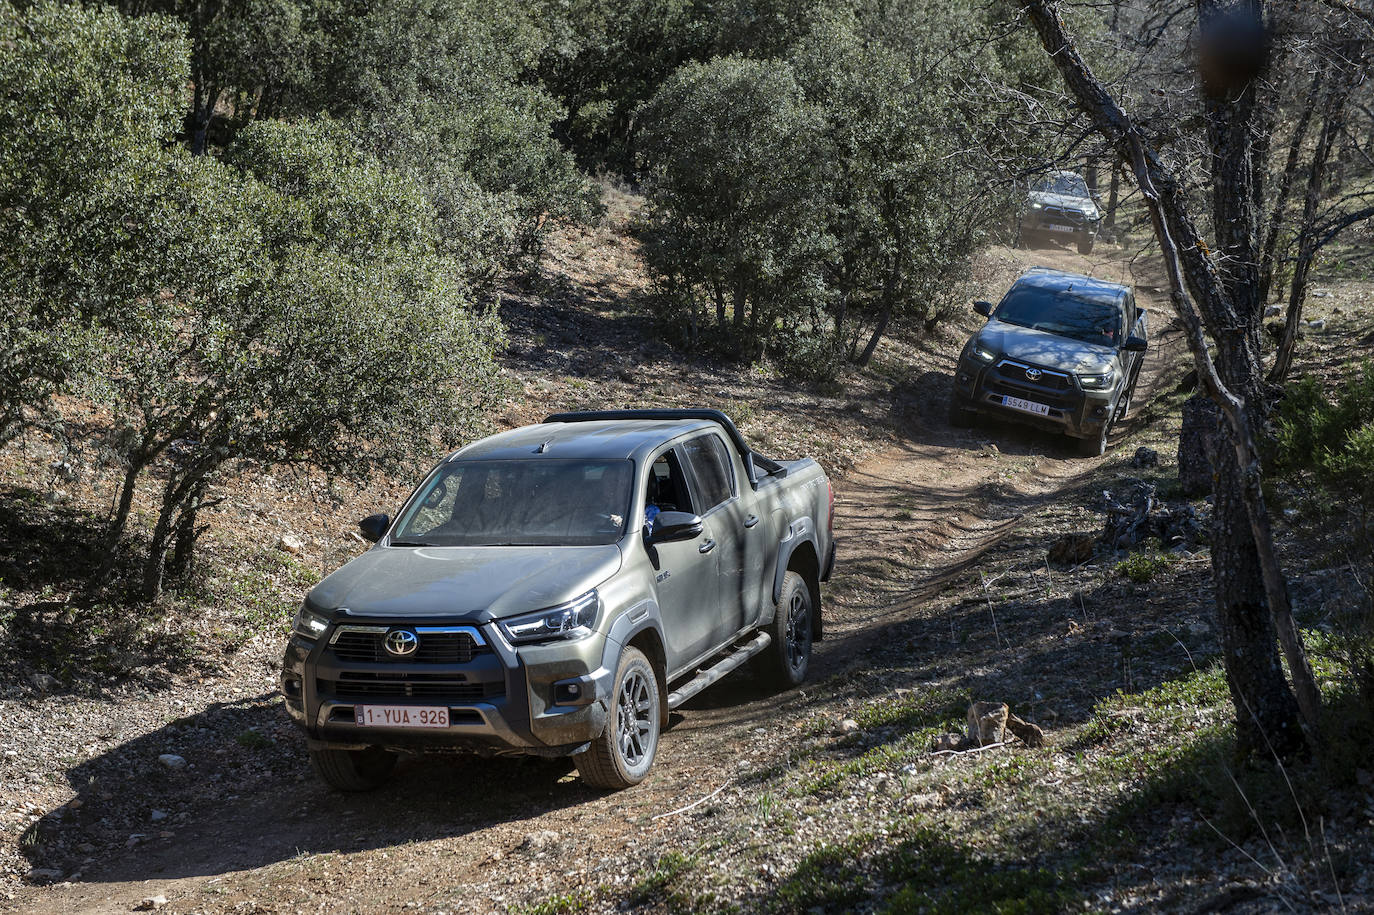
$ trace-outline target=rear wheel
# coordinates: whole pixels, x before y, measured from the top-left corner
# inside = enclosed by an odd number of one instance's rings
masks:
[[[793,570],[785,574],[773,621],[768,628],[773,641],[764,652],[762,657],[766,675],[781,688],[791,688],[803,682],[808,672],[814,637],[814,609],[811,592],[802,576]]]
[[[333,788],[344,791],[357,792],[375,790],[387,781],[397,761],[397,754],[378,747],[371,747],[361,750],[352,750],[325,748],[308,750],[312,766],[319,777]]]
[[[647,657],[636,648],[628,647],[622,653],[618,664],[612,700],[613,706],[603,733],[593,741],[587,750],[574,755],[573,759],[584,782],[595,787],[618,790],[636,785],[646,777],[655,757],[660,728],[660,695],[657,677]]]

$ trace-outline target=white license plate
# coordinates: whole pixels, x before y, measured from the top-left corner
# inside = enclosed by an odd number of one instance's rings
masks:
[[[375,727],[445,728],[449,726],[449,709],[445,707],[425,707],[378,705],[357,705],[355,709],[355,722],[358,726]]]
[[[1048,414],[1050,408],[1046,405],[1024,400],[1009,396],[1003,395],[1003,405],[1008,407],[1026,412],[1044,416]]]
[[[1074,227],[1066,225],[1054,223],[1047,223],[1042,226],[1047,230],[1062,232],[1074,232],[1077,230]]]

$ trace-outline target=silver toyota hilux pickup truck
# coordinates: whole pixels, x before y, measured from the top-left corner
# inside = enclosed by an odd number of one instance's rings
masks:
[[[649,772],[668,711],[750,659],[784,688],[802,682],[822,626],[820,587],[834,567],[833,492],[821,467],[811,459],[777,463],[754,453],[726,415],[712,410],[633,410],[563,414],[466,445],[435,466],[396,515],[370,515],[359,526],[375,545],[312,588],[295,617],[280,682],[289,714],[306,732],[312,766],[327,783],[342,790],[368,790],[385,782],[400,752],[440,750],[496,755],[572,756],[586,783],[615,790],[639,783]]]

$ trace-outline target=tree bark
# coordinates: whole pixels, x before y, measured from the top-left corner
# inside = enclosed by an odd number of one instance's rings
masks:
[[[1321,195],[1331,151],[1336,136],[1344,127],[1343,113],[1348,95],[1341,87],[1347,84],[1342,82],[1328,91],[1323,105],[1322,124],[1308,168],[1303,211],[1297,234],[1298,247],[1286,310],[1284,334],[1267,378],[1270,384],[1280,384],[1290,372],[1306,294],[1307,282],[1317,250],[1316,223]]]
[[[1229,448],[1219,449],[1217,461],[1217,503],[1213,517],[1212,563],[1230,687],[1236,704],[1240,747],[1250,752],[1265,744],[1281,754],[1293,753],[1316,739],[1321,700],[1293,624],[1286,586],[1279,566],[1260,486],[1256,408],[1260,407],[1257,284],[1251,185],[1244,183],[1238,200],[1214,198],[1214,222],[1233,219],[1219,229],[1220,246],[1242,258],[1219,271],[1191,217],[1183,188],[1132,120],[1094,76],[1069,39],[1061,19],[1046,0],[1031,0],[1026,8],[1042,42],[1077,103],[1132,169],[1148,206],[1169,275],[1173,303],[1184,326],[1202,388],[1216,401],[1226,418]],[[1214,99],[1208,101],[1209,114],[1223,122],[1209,127],[1216,183],[1249,182],[1255,177],[1248,133],[1254,100],[1239,99],[1233,107]],[[1284,647],[1297,693],[1296,703],[1284,679],[1273,640],[1275,633]],[[1208,355],[1203,320],[1218,346],[1217,367]]]

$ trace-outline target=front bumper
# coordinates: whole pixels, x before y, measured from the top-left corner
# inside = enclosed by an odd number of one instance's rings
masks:
[[[602,664],[609,642],[602,634],[545,645],[512,647],[493,624],[443,624],[353,619],[334,625],[316,642],[293,635],[286,648],[280,681],[287,711],[317,746],[383,746],[396,749],[465,751],[486,754],[565,755],[580,749],[604,731],[613,672]],[[368,727],[359,723],[357,707],[365,705],[448,708],[448,727]],[[422,646],[412,660],[394,660],[377,646],[393,628],[416,632]],[[444,642],[443,649],[425,652],[426,646]]]
[[[1023,231],[1034,231],[1061,234],[1077,235],[1086,234],[1095,238],[1101,222],[1100,217],[1092,218],[1078,211],[1049,206],[1040,208],[1028,207],[1023,214],[1021,223]]]
[[[1116,389],[1089,391],[1082,389],[1072,374],[1041,368],[1002,356],[990,364],[982,363],[965,354],[956,367],[954,392],[960,406],[982,413],[1078,438],[1096,437],[1112,415]],[[1027,375],[1027,369],[1038,371],[1039,377],[1032,381]],[[1016,406],[1018,401],[1031,407]]]

